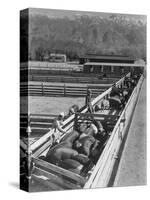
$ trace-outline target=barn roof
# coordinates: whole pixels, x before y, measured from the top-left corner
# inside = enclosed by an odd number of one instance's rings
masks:
[[[88,54],[84,56],[79,57],[81,58],[94,59],[100,59],[104,60],[102,59],[115,60],[123,60],[130,61],[134,61],[134,58],[133,57],[118,55],[100,55],[92,54]]]
[[[131,66],[136,67],[145,67],[145,65],[143,64],[138,64],[132,63],[134,64],[122,63],[111,63],[97,62],[88,62],[83,65],[85,66],[90,66],[88,65],[97,66],[103,66],[101,65],[106,66],[114,66],[129,67],[133,67]]]

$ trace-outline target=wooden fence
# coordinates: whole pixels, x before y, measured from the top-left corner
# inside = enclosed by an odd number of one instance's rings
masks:
[[[54,118],[58,115],[46,114],[29,114],[31,115],[25,114],[20,114],[20,123],[21,135],[23,136],[27,136],[26,130],[28,125],[28,121],[30,118],[30,122],[32,133],[33,138],[34,136],[39,137],[45,133],[48,132],[49,128],[51,128],[51,126],[53,122]]]
[[[26,96],[27,94],[30,96],[53,96],[70,97],[85,97],[87,93],[87,89],[91,89],[93,97],[95,97],[105,91],[110,86],[109,84],[105,85],[89,86],[80,87],[78,86],[69,86],[65,84],[63,85],[49,85],[42,83],[38,83],[40,84],[21,85],[20,88],[20,95],[22,96]]]
[[[80,83],[97,84],[109,84],[113,82],[115,82],[120,79],[120,77],[116,77],[112,78],[114,77],[108,78],[98,79],[98,76],[97,78],[95,74],[95,77],[80,77],[64,76],[55,76],[39,75],[29,75],[29,81],[33,81],[50,82],[55,82],[72,83]]]

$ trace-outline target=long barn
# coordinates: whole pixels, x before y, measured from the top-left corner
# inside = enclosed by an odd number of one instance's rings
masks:
[[[83,64],[83,71],[86,73],[105,74],[106,76],[109,74],[122,74],[127,73],[133,71],[139,72],[143,72],[145,66],[145,62],[141,60],[140,62],[136,62],[133,58],[126,56],[108,55],[99,56],[97,55],[86,55],[88,56],[81,57],[79,61]]]
[[[91,54],[87,54],[87,55],[80,57],[79,60],[80,64],[85,64],[87,62],[97,62],[108,63],[106,62],[113,63],[127,63],[131,64],[132,63],[133,65],[134,61],[134,58],[128,56],[116,55],[103,55]]]

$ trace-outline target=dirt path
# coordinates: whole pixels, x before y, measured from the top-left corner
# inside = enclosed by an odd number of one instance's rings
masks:
[[[124,149],[122,156],[114,184],[114,186],[125,186],[138,185],[142,185],[146,184],[146,82],[144,79],[144,84],[143,82],[142,88],[138,101],[133,118],[126,143]]]

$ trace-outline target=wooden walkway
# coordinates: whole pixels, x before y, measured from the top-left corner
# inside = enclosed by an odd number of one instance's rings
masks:
[[[127,139],[121,159],[117,174],[115,179],[114,186],[128,186],[141,185],[145,185],[146,183],[146,81],[144,80],[139,98],[136,107],[131,125],[128,135]]]

